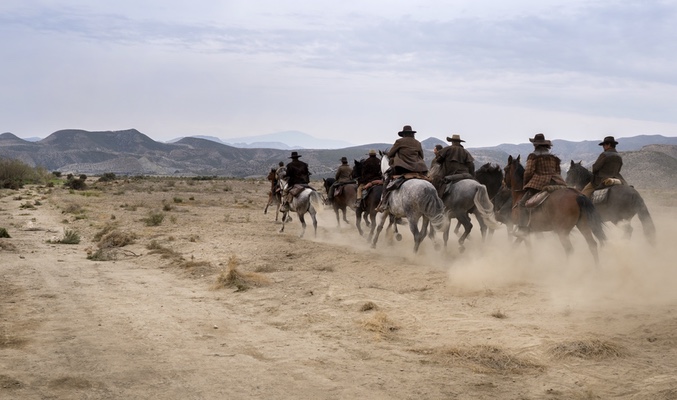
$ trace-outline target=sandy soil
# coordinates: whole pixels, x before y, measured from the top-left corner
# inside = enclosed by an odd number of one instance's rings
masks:
[[[602,263],[597,269],[578,231],[573,234],[575,254],[567,261],[559,242],[549,234],[536,239],[530,254],[525,247],[512,249],[503,230],[483,244],[474,230],[463,254],[453,244],[440,251],[427,239],[416,256],[407,228],[401,243],[383,238],[373,250],[352,225],[337,227],[333,210],[320,210],[317,238],[310,229],[302,240],[297,215],[281,235],[274,213],[263,214],[268,184],[263,181],[222,180],[205,181],[149,179],[101,184],[98,189],[75,193],[61,188],[28,187],[19,191],[0,191],[0,224],[12,237],[0,239],[0,399],[210,399],[241,398],[300,399],[677,399],[677,245],[677,202],[666,192],[644,193],[658,229],[658,246],[649,247],[636,220],[633,240],[624,240],[619,229],[609,226],[610,243],[601,250]],[[61,244],[66,229],[82,236],[79,244]],[[162,213],[164,219],[154,227],[150,216]]]

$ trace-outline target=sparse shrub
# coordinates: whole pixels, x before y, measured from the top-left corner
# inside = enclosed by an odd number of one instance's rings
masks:
[[[160,212],[151,212],[148,217],[143,219],[143,220],[147,226],[158,226],[163,222],[165,215],[164,213]]]
[[[235,287],[237,292],[245,291],[251,288],[251,286],[262,286],[270,283],[268,278],[260,274],[252,272],[242,272],[237,269],[238,261],[235,256],[231,256],[228,262],[228,266],[227,270],[221,273],[217,279],[213,287],[215,289],[219,289],[229,287]]]
[[[182,203],[183,201],[183,199],[179,197],[174,197],[173,199],[174,203]]]
[[[116,180],[116,176],[115,173],[109,172],[108,173],[104,173],[98,180],[98,182],[108,182]]]
[[[87,259],[94,261],[109,261],[117,259],[117,254],[109,249],[104,249],[100,248],[95,251],[88,251],[87,255]]]
[[[73,190],[84,190],[88,187],[85,183],[87,176],[83,174],[78,178],[75,178],[72,173],[67,175],[67,180],[64,185],[64,186],[69,188]]]
[[[52,240],[48,240],[49,243],[70,244],[76,244],[80,243],[81,238],[79,233],[75,230],[65,229],[63,237],[59,239]]]
[[[13,159],[4,159],[0,158],[0,188],[7,188],[15,190],[22,188],[24,184],[31,183],[43,183],[47,181],[47,173],[44,169],[39,167],[35,168],[19,160]]]
[[[60,178],[62,176],[62,172],[58,171],[52,171],[52,175],[57,178]]]
[[[0,238],[11,238],[11,237],[5,227],[0,227]]]
[[[21,209],[35,209],[35,207],[32,203],[28,202],[24,203],[23,202],[20,206]]]

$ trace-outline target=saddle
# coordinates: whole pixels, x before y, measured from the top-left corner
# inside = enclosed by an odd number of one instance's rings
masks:
[[[295,184],[289,191],[290,194],[294,197],[298,196],[302,191],[308,188],[314,190],[316,190],[307,184]]]
[[[418,179],[429,180],[426,175],[416,172],[411,172],[400,175],[393,176],[391,181],[384,190],[392,191],[400,188],[403,183],[408,180],[413,179]]]
[[[474,177],[469,173],[467,173],[463,172],[465,173],[461,173],[444,176],[443,181],[447,184],[451,183],[452,184],[462,180],[469,179],[474,179]]]
[[[349,182],[338,182],[335,184],[333,196],[337,196],[341,194],[343,190],[345,185],[353,184],[356,182],[352,181],[347,181]]]
[[[566,189],[569,187],[562,185],[547,185],[549,186],[544,186],[542,190],[534,195],[530,198],[524,204],[526,208],[535,208],[541,205],[549,196],[553,192],[560,189]]]

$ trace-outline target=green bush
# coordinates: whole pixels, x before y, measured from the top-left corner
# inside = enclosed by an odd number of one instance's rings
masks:
[[[38,168],[32,167],[22,161],[14,159],[6,159],[0,158],[0,188],[7,188],[16,190],[22,188],[24,184],[28,184],[32,183],[39,184],[46,183],[48,174],[43,168],[37,167]]]
[[[0,227],[0,238],[11,238],[11,237],[5,227]]]
[[[151,212],[147,218],[143,219],[147,226],[159,226],[163,221],[165,216],[164,213],[160,212]]]

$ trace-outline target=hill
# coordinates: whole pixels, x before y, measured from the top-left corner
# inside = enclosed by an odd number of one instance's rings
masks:
[[[116,131],[90,131],[70,129],[58,131],[35,143],[21,139],[9,132],[0,134],[0,157],[18,159],[32,166],[41,166],[49,170],[96,175],[111,172],[122,175],[174,175],[193,176],[200,175],[244,178],[249,177],[263,177],[281,161],[288,162],[290,150],[271,148],[245,148],[196,137],[184,137],[172,143],[157,142],[135,129]],[[653,187],[664,181],[671,187],[677,187],[673,173],[677,154],[677,138],[641,135],[635,137],[619,139],[619,149],[625,156],[624,172],[628,180],[639,186]],[[309,164],[313,179],[332,177],[343,156],[355,161],[364,158],[370,149],[385,151],[393,144],[389,143],[372,143],[356,146],[332,149],[304,149],[299,151],[303,160]],[[587,166],[592,164],[601,151],[597,141],[572,142],[561,140],[553,140],[553,152],[561,158],[565,169],[570,160],[581,161]],[[468,148],[479,166],[485,163],[504,165],[509,155],[526,157],[534,147],[529,143],[519,144],[502,144],[492,147]],[[432,150],[436,144],[448,145],[444,141],[433,137],[421,140],[427,164],[433,158]],[[634,179],[635,171],[650,172],[651,179],[644,178],[643,172]]]

